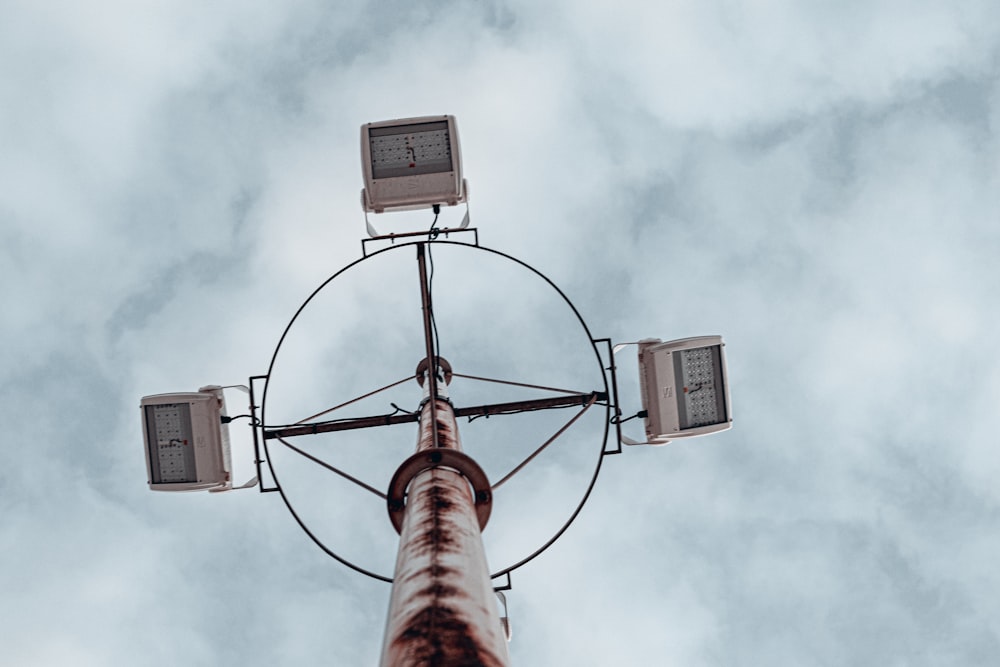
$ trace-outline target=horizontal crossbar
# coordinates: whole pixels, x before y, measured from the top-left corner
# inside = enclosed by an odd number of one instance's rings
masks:
[[[410,423],[419,421],[419,413],[403,413],[405,414],[384,415],[298,425],[270,429],[264,426],[264,436],[266,440],[382,426]],[[455,417],[485,417],[588,404],[591,400],[606,401],[608,395],[604,392],[591,392],[591,393],[532,400],[501,403],[454,409]]]

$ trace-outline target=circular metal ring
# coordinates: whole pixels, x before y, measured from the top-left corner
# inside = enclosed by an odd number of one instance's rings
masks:
[[[390,519],[397,533],[401,532],[404,514],[406,491],[411,481],[422,472],[435,468],[442,467],[452,469],[462,475],[470,484],[480,530],[484,529],[491,513],[492,505],[492,494],[490,484],[484,471],[473,459],[460,450],[440,448],[434,448],[417,452],[405,460],[392,477],[387,495],[387,507]]]
[[[363,256],[344,266],[319,285],[298,308],[282,333],[270,361],[261,400],[261,422],[266,425],[266,414],[271,378],[281,349],[292,327],[305,309],[320,292],[336,279],[363,262],[386,253],[411,247],[421,243],[460,247],[480,251],[506,259],[526,269],[541,279],[553,289],[571,310],[589,340],[603,380],[605,394],[610,396],[608,376],[597,343],[581,314],[569,298],[552,280],[529,264],[509,254],[480,245],[448,240],[435,239],[431,240],[399,243]],[[491,578],[500,577],[518,568],[537,557],[562,536],[580,513],[590,496],[600,472],[610,431],[611,406],[609,401],[605,408],[604,430],[591,478],[578,504],[563,525],[543,544],[534,551],[513,564],[492,573]],[[313,542],[335,560],[360,573],[385,582],[393,582],[393,577],[369,570],[336,553],[315,534],[296,510],[281,483],[273,464],[268,440],[264,439],[263,446],[267,466],[279,495],[294,519]]]

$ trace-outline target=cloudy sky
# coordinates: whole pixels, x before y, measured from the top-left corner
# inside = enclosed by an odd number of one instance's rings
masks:
[[[624,341],[721,333],[727,342],[735,425],[724,434],[606,457],[592,498],[558,543],[513,574],[511,657],[516,665],[986,665],[1000,652],[1000,461],[994,423],[1000,395],[1000,364],[988,349],[1000,330],[995,295],[1000,287],[1000,8],[993,1],[429,2],[32,2],[0,3],[0,282],[3,286],[0,478],[0,603],[5,663],[13,665],[372,665],[380,651],[390,587],[335,562],[304,534],[275,493],[157,494],[147,491],[138,402],[143,395],[241,383],[266,372],[287,322],[317,285],[362,255],[358,126],[369,121],[443,113],[458,116],[474,226],[483,245],[516,256],[552,279],[573,300],[594,336]],[[275,361],[267,419],[292,421],[408,375],[422,356],[415,262],[405,247],[380,254],[323,290],[296,323]],[[435,300],[443,354],[463,373],[587,390],[599,388],[600,372],[583,330],[550,286],[529,271],[481,250],[435,249]],[[495,570],[516,563],[562,525],[584,491],[597,459],[604,414],[594,410],[498,495],[485,538]],[[380,500],[285,451],[274,451],[280,480],[325,544],[373,571],[391,575],[396,541]],[[463,423],[464,444],[495,480],[569,417],[563,412]],[[402,426],[308,444],[380,489],[414,445],[415,428]],[[519,390],[465,380],[451,386],[456,403],[531,397]],[[414,407],[420,390],[408,383],[357,406],[357,415]],[[638,410],[634,351],[619,354],[623,410]],[[232,429],[237,482],[251,476],[249,431],[241,420]],[[385,232],[428,226],[428,213],[373,218]],[[245,412],[246,396],[229,389],[230,413]],[[441,222],[456,225],[463,211],[448,209]]]

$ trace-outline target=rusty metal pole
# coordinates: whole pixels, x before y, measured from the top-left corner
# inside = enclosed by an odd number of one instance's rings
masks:
[[[437,666],[444,667],[474,666],[503,667],[509,664],[506,640],[502,630],[497,601],[489,575],[473,493],[465,476],[451,467],[434,466],[417,474],[410,483],[403,518],[381,663],[383,667]],[[438,443],[442,449],[462,450],[451,405],[438,397],[436,407]],[[431,408],[429,399],[422,409],[418,454],[433,456]]]
[[[390,486],[389,514],[401,534],[381,659],[381,667],[505,667],[510,665],[506,642],[480,532],[489,514],[492,499],[486,479],[478,465],[462,452],[454,411],[446,396],[446,377],[437,374],[447,363],[434,357],[423,243],[418,247],[428,358],[418,367],[418,378],[427,393],[422,404],[417,452],[401,465]],[[419,377],[421,367],[426,378]]]

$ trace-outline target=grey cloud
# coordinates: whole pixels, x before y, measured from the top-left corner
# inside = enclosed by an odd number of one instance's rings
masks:
[[[0,610],[10,637],[7,655],[21,664],[114,664],[144,654],[150,664],[174,664],[173,643],[183,643],[192,662],[374,662],[389,590],[334,563],[300,531],[273,493],[175,497],[146,491],[136,403],[143,394],[236,383],[265,370],[285,323],[316,284],[359,255],[357,126],[384,117],[453,111],[460,118],[475,223],[484,244],[523,258],[554,280],[580,309],[594,333],[622,340],[721,332],[728,342],[736,424],[723,435],[605,458],[592,499],[562,539],[513,576],[514,664],[981,664],[996,650],[996,469],[991,423],[998,373],[985,343],[995,334],[996,148],[995,22],[989,4],[841,7],[834,15],[789,4],[754,10],[725,5],[336,4],[302,3],[272,10],[240,5],[201,9],[181,3],[148,10],[12,10],[3,26],[0,227],[4,304],[2,392],[7,465],[0,469],[4,598]],[[410,372],[419,354],[411,259],[378,265],[303,320],[273,385],[273,414],[329,405]],[[436,284],[442,343],[456,362],[495,376],[590,384],[561,307],[527,276],[442,252]],[[543,455],[486,531],[498,566],[556,527],[589,476],[602,418],[588,416],[579,433]],[[391,567],[394,538],[378,498],[361,500],[286,453],[275,454],[280,474],[330,540]],[[462,424],[464,439],[496,476],[554,429],[561,415]],[[381,484],[415,436],[390,430],[339,442],[345,466]],[[638,410],[634,350],[618,355],[623,401]],[[357,407],[374,412],[418,400],[410,385]],[[456,383],[456,401],[490,395],[482,386]],[[249,433],[240,425],[233,439],[249,459]],[[425,224],[418,214],[378,225]]]

